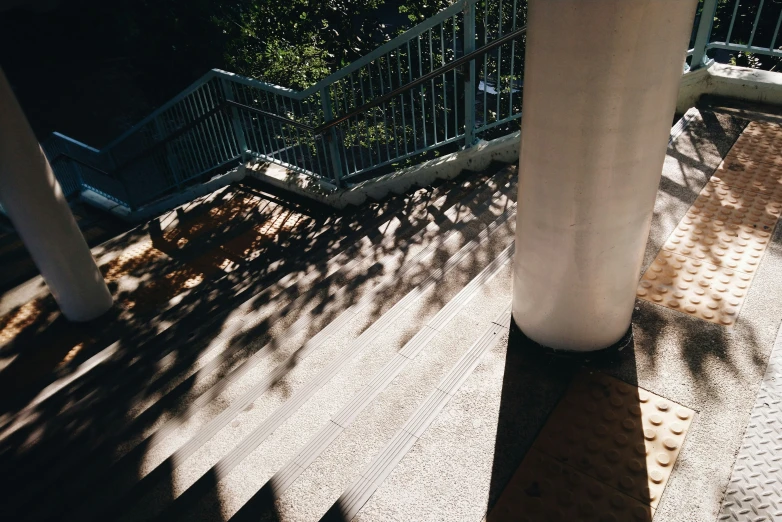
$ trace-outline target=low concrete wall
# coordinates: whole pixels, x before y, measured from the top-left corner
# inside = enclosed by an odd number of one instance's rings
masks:
[[[712,62],[710,66],[691,72],[685,73],[682,77],[677,104],[677,113],[685,113],[689,108],[693,107],[701,96],[706,94],[777,105],[782,105],[782,73],[771,72],[716,63]]]
[[[436,179],[452,179],[465,170],[472,171],[481,171],[488,167],[491,162],[510,163],[518,162],[520,139],[520,131],[488,142],[482,141],[468,149],[462,150],[407,168],[379,178],[365,181],[344,189],[340,189],[319,183],[306,176],[292,172],[276,164],[257,162],[249,165],[247,175],[300,195],[305,196],[336,208],[343,208],[349,205],[359,205],[368,199],[381,199],[390,193],[402,194],[414,187],[421,187],[429,185]]]

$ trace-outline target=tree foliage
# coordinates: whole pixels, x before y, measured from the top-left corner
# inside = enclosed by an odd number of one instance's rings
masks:
[[[226,35],[225,59],[233,71],[273,83],[294,88],[305,88],[374,49],[408,25],[433,14],[449,4],[444,0],[437,0],[428,4],[413,0],[386,3],[382,0],[295,0],[281,2],[274,0],[235,0],[222,3],[213,16],[214,21]],[[394,12],[407,14],[405,25],[391,24],[382,16]]]

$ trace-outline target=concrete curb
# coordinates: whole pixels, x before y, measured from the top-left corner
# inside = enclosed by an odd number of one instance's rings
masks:
[[[520,139],[520,130],[511,134],[489,141],[481,141],[471,148],[462,150],[403,169],[388,175],[365,181],[343,189],[320,183],[304,175],[295,173],[275,164],[257,162],[248,166],[248,175],[278,187],[340,209],[350,205],[359,205],[368,199],[380,199],[391,193],[402,194],[414,187],[421,187],[429,185],[437,179],[449,180],[459,175],[463,170],[480,171],[486,168],[493,162],[510,164],[518,160]]]

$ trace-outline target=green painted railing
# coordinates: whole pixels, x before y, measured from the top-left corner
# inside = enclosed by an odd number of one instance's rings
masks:
[[[709,53],[719,50],[757,54],[782,58],[782,42],[779,38],[780,26],[782,22],[782,2],[775,0],[700,0],[698,8],[691,48],[688,53],[691,58],[689,67],[692,71],[710,63]]]
[[[382,176],[405,164],[472,145],[479,139],[491,139],[519,129],[523,85],[525,0],[461,0],[360,59],[305,90],[297,91],[214,69],[100,151],[56,133],[42,144],[66,195],[88,189],[133,209],[253,158],[278,164],[330,186],[345,186],[369,177]],[[782,14],[782,4],[769,0],[701,0],[693,29],[692,48],[687,52],[695,69],[705,62],[710,51],[720,49],[782,56],[776,45]],[[765,16],[776,16],[775,31],[766,30]]]

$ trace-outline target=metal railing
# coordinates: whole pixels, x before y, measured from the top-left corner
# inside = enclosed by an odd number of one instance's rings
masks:
[[[214,69],[100,151],[56,133],[43,145],[66,195],[87,189],[133,209],[250,158],[278,164],[293,172],[339,186],[382,175],[404,165],[518,130],[522,99],[526,12],[525,0],[458,0],[451,6],[381,46],[374,51],[305,90],[297,91]],[[782,57],[782,50],[776,47],[782,16],[782,3],[772,0],[701,0],[695,21],[689,56],[694,69],[705,61],[710,50],[754,52]]]
[[[517,131],[521,108],[521,96],[525,5],[521,0],[461,0],[383,45],[371,53],[301,92],[214,69],[100,151],[56,133],[42,144],[67,195],[87,188],[127,207],[137,207],[194,182],[230,164],[253,157],[338,186],[385,173],[417,156],[438,153],[445,148],[470,147],[477,139]]]
[[[701,0],[698,7],[690,50],[687,55],[691,57],[690,70],[695,70],[705,65],[710,61],[708,51],[715,50],[760,54],[773,57],[782,58],[782,42],[779,38],[780,28],[782,24],[782,2],[775,0]]]

